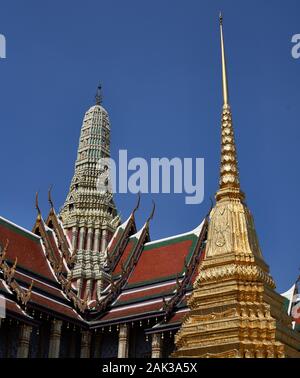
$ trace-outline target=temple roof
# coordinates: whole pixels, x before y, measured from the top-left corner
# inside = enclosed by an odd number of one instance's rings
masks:
[[[188,232],[157,240],[150,241],[149,220],[137,231],[133,212],[116,230],[106,250],[109,262],[107,274],[111,274],[111,282],[103,291],[100,298],[80,299],[68,278],[73,259],[71,245],[55,212],[52,208],[46,222],[38,216],[32,233],[0,216],[0,294],[6,297],[7,311],[10,316],[34,325],[39,321],[34,314],[34,310],[85,327],[102,328],[114,324],[151,319],[151,323],[145,333],[151,333],[159,331],[177,329],[189,311],[187,300],[191,294],[200,263],[205,253],[208,219],[206,217],[197,228]]]
[[[0,294],[5,296],[7,308],[10,312],[14,312],[16,317],[25,317],[25,321],[31,319],[30,314],[32,310],[36,310],[53,315],[58,318],[71,319],[77,322],[81,322],[84,320],[76,310],[64,292],[55,272],[48,258],[44,243],[43,238],[23,228],[18,226],[4,218],[0,216],[0,243],[1,247],[0,262]],[[52,250],[60,256],[61,255],[53,231],[46,226],[45,230],[49,238]],[[66,270],[66,266],[62,269]]]
[[[154,241],[147,241],[143,243],[141,250],[137,253],[139,244],[144,234],[146,225],[134,235],[130,236],[119,263],[114,271],[116,280],[114,284],[117,294],[105,303],[110,294],[111,288],[110,286],[100,299],[105,305],[105,311],[95,312],[91,320],[94,327],[117,322],[127,322],[137,319],[155,317],[164,317],[167,321],[173,312],[182,307],[186,307],[186,296],[192,289],[192,284],[200,261],[204,252],[207,223],[206,218],[196,229],[186,233]],[[127,277],[118,292],[118,277],[122,277],[122,271]],[[130,268],[129,275],[127,270],[134,258],[136,263]]]
[[[89,324],[95,328],[103,325],[135,318],[166,315],[166,305],[171,303],[178,293],[181,286],[185,287],[181,294],[181,299],[176,301],[176,307],[186,295],[186,291],[191,289],[187,280],[187,274],[190,282],[196,266],[193,262],[198,255],[198,262],[204,249],[204,242],[206,230],[206,219],[195,230],[185,233],[158,240],[150,241],[149,220],[137,231],[134,216],[135,209],[127,220],[118,227],[106,249],[106,253],[109,258],[112,281],[103,292],[100,298],[91,298],[84,307],[82,301],[76,304],[77,294],[68,278],[70,272],[68,260],[72,257],[71,245],[54,210],[52,208],[45,223],[39,214],[32,232],[24,229],[3,218],[0,218],[0,241],[2,248],[1,257],[6,267],[0,268],[0,292],[9,298],[11,311],[15,310],[17,315],[31,320],[30,309],[34,308],[66,319],[71,322],[82,322],[85,326]],[[16,297],[14,291],[6,281],[4,270],[10,271],[17,257],[17,261],[13,273],[13,278],[22,291],[30,297],[25,306]],[[4,245],[9,241],[3,256]],[[188,270],[193,264],[193,271]]]
[[[177,276],[181,277],[184,273],[184,262],[189,262],[193,253],[198,237],[192,230],[192,232],[152,242],[145,243],[143,250],[138,263],[134,271],[131,275],[125,288],[131,288],[146,285],[157,282],[164,282],[173,279]]]

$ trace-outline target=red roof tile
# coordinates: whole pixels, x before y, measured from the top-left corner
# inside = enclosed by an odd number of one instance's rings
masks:
[[[58,313],[77,320],[81,319],[81,317],[69,306],[54,300],[53,299],[32,291],[31,297],[30,300],[30,304],[36,304],[43,307],[48,310]]]
[[[108,312],[105,316],[101,318],[101,322],[103,321],[107,321],[122,318],[136,316],[143,314],[143,313],[148,314],[152,312],[156,312],[160,310],[162,307],[162,301],[157,301],[159,302],[146,304],[142,306],[132,306],[123,309],[121,308],[116,311],[117,310],[112,310]]]
[[[15,274],[15,278],[20,284],[20,281],[24,282],[30,285],[32,280],[33,280],[33,287],[41,290],[45,292],[45,293],[49,293],[50,295],[55,296],[61,299],[65,299],[65,297],[62,293],[61,289],[58,288],[50,284],[44,282],[35,278],[33,278],[26,274],[17,270]]]
[[[34,235],[30,232],[22,229],[14,225],[8,221],[0,217],[0,244],[5,245],[7,240],[10,240],[6,257],[9,261],[14,262],[15,258],[18,257],[18,266],[26,269],[29,271],[34,272],[53,281],[56,281],[55,277],[44,253],[40,238]]]
[[[145,288],[145,290],[141,290],[132,292],[123,292],[118,299],[115,305],[118,305],[128,303],[137,302],[141,300],[145,300],[150,298],[151,297],[164,297],[164,296],[172,294],[174,292],[176,285],[174,282],[170,284],[157,287],[153,287]]]
[[[6,299],[5,305],[6,307],[6,312],[10,312],[17,315],[21,316],[22,318],[33,319],[21,309],[19,305],[18,305],[13,301],[9,299]]]
[[[113,275],[116,276],[122,273],[122,263],[125,267],[131,255],[138,240],[134,237],[132,239],[131,237],[119,261],[114,270]]]
[[[183,273],[185,258],[189,259],[193,250],[197,240],[197,236],[193,234],[183,236],[166,241],[148,244],[146,244],[137,264],[128,281],[127,287],[137,286],[142,285],[148,282],[159,282],[174,278],[175,278],[178,273],[179,275]]]
[[[176,312],[166,323],[167,324],[180,323],[182,323],[183,319],[184,318],[186,314],[188,314],[190,310],[188,308],[185,310]]]

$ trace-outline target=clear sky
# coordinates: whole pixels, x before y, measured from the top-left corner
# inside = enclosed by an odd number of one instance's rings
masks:
[[[223,11],[229,82],[230,97],[237,143],[242,189],[246,192],[248,205],[253,213],[263,253],[280,291],[287,290],[299,274],[300,258],[299,236],[300,214],[299,188],[300,180],[299,161],[300,61],[291,57],[291,36],[300,32],[299,15],[300,1],[244,1],[152,0],[70,1],[10,0],[1,2],[0,33],[5,35],[7,43],[7,59],[0,59],[0,114],[1,136],[0,161],[1,182],[0,189],[0,215],[30,229],[35,221],[34,195],[39,190],[41,207],[45,217],[48,211],[47,192],[49,185],[54,184],[53,195],[57,209],[63,204],[73,172],[80,129],[84,113],[94,102],[94,94],[99,81],[104,85],[104,105],[109,112],[112,125],[112,156],[117,157],[118,149],[127,149],[130,157],[205,157],[205,201],[199,205],[185,205],[184,195],[143,195],[141,207],[137,215],[138,225],[142,225],[151,210],[151,197],[157,202],[157,210],[151,226],[152,239],[164,237],[194,229],[201,221],[210,207],[210,196],[214,196],[218,183],[220,148],[221,78],[218,18],[219,9]],[[137,199],[131,194],[116,195],[116,203],[123,217],[127,217]]]

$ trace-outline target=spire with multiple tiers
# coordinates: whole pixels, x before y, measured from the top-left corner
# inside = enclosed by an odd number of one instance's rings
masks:
[[[223,196],[236,194],[239,198],[243,198],[243,194],[240,190],[240,184],[238,167],[236,149],[233,126],[232,123],[232,116],[229,101],[228,89],[227,72],[223,31],[223,18],[220,12],[220,30],[221,48],[222,70],[223,103],[221,128],[222,133],[221,138],[221,157],[220,180],[220,188],[217,194],[217,200]]]
[[[219,189],[216,194],[216,205],[211,209],[205,256],[200,265],[193,292],[188,302],[190,311],[175,339],[177,349],[172,356],[177,357],[299,357],[297,350],[297,344],[300,338],[291,331],[291,320],[284,311],[283,298],[274,291],[275,284],[270,274],[268,265],[264,261],[259,246],[251,213],[243,201],[245,195],[240,191],[240,186],[231,110],[228,101],[228,89],[223,30],[223,19],[220,14],[220,26],[223,93],[223,104],[221,128],[221,164]]]
[[[104,273],[101,268],[105,263],[105,249],[112,235],[119,224],[120,220],[111,193],[100,191],[97,185],[101,171],[101,158],[110,158],[110,123],[108,113],[102,105],[102,95],[100,84],[95,97],[96,103],[85,114],[81,130],[77,158],[75,165],[75,171],[66,200],[60,212],[64,226],[72,242],[73,251],[77,254],[76,264],[73,271],[73,280],[77,280],[78,291],[83,294],[83,291],[88,292],[91,298],[96,291],[94,284],[97,280],[99,290],[101,277]]]

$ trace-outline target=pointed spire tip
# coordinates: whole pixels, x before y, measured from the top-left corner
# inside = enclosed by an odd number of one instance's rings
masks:
[[[100,82],[97,88],[96,96],[95,97],[96,101],[96,105],[101,105],[103,99],[102,94],[102,86]]]
[[[223,17],[222,18],[222,13],[220,12],[220,30],[221,50],[222,70],[222,77],[223,97],[223,106],[228,106],[228,86],[227,79],[226,60],[225,53],[224,40],[222,23]]]

